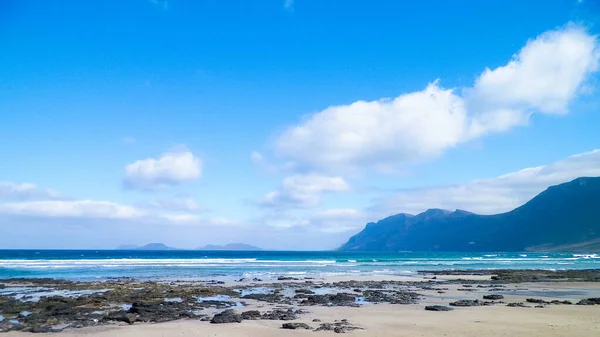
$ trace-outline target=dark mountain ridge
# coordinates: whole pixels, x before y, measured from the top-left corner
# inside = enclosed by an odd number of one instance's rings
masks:
[[[431,209],[417,215],[403,214],[394,215],[374,223],[370,223],[359,233],[350,238],[339,250],[348,251],[529,251],[600,251],[600,177],[582,177],[566,183],[550,187],[523,205],[509,212],[493,215],[481,215],[461,210],[451,211]]]

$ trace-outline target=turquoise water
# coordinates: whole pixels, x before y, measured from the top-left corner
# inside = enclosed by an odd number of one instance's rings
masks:
[[[347,275],[413,275],[420,270],[468,269],[478,270],[487,269],[581,269],[600,268],[600,255],[594,254],[548,253],[416,253],[411,252],[389,253],[355,253],[327,251],[311,252],[259,251],[255,252],[239,251],[175,251],[61,250],[0,250],[0,278],[31,277],[46,277],[79,280],[92,280],[121,277],[171,279],[254,278],[268,279],[282,276],[309,277]]]

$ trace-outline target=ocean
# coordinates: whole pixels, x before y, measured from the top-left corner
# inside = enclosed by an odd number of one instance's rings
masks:
[[[387,253],[370,253],[323,251],[315,252],[293,251],[188,251],[184,250],[166,251],[76,250],[0,250],[0,278],[43,277],[84,281],[100,280],[110,278],[131,277],[141,279],[178,279],[191,280],[195,279],[244,278],[274,279],[281,276],[309,277],[355,275],[399,275],[410,276],[421,270],[469,269],[473,270],[494,269],[546,269],[551,270],[600,268],[600,255],[594,254],[550,253],[455,253],[439,252],[423,253],[409,252]]]

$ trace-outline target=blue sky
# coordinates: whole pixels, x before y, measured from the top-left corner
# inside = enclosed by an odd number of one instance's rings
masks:
[[[417,213],[431,207],[460,208],[487,214],[511,210],[550,185],[585,175],[600,175],[598,83],[600,5],[590,0],[506,1],[374,1],[221,1],[145,0],[93,2],[0,0],[0,133],[0,248],[111,248],[121,244],[141,244],[158,241],[184,248],[240,241],[274,249],[327,249],[336,247],[369,222],[400,212]]]

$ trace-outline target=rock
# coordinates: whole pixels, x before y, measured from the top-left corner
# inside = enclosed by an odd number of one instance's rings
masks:
[[[308,324],[304,323],[300,323],[294,322],[296,323],[286,323],[282,324],[282,328],[285,329],[289,329],[293,330],[298,329],[311,329],[311,328]]]
[[[281,276],[276,279],[279,281],[285,281],[296,280],[300,280],[298,279],[293,277],[289,277]]]
[[[266,302],[271,303],[278,303],[282,301],[282,296],[283,295],[271,293],[273,294],[251,294],[243,296],[242,299],[249,299]]]
[[[128,324],[132,324],[138,320],[138,316],[136,314],[128,313],[124,313],[118,314],[118,313],[112,316],[109,316],[109,320],[117,321],[120,322],[124,322]]]
[[[531,303],[543,304],[547,304],[550,303],[546,301],[541,299],[532,298],[528,298],[527,300],[526,298],[526,302]]]
[[[514,302],[516,303],[511,303],[507,304],[507,307],[528,307],[530,306],[526,306],[524,303],[520,302]]]
[[[480,304],[481,303],[477,300],[460,300],[458,301],[457,301],[449,303],[450,306],[463,307],[479,306]]]
[[[561,301],[557,300],[554,300],[550,302],[551,304],[562,305],[560,304],[565,305],[570,305],[574,304],[570,301],[566,300]]]
[[[313,291],[309,289],[296,289],[295,292],[297,294],[314,294],[314,291]]]
[[[431,306],[427,306],[426,305],[425,310],[430,311],[451,311],[455,309],[445,306],[437,305],[433,305]]]
[[[496,294],[493,294],[489,295],[485,295],[484,294],[483,299],[488,300],[497,300],[504,299],[504,297],[505,296]]]
[[[311,321],[313,322],[321,322],[321,320],[316,318]]]
[[[335,327],[335,325],[331,323],[323,323],[314,331],[333,331]]]
[[[249,310],[251,311],[246,311],[241,314],[241,318],[244,320],[257,320],[261,318],[261,313],[257,310]]]
[[[590,298],[586,299],[583,299],[578,302],[577,305],[600,305],[600,298]]]
[[[545,306],[543,305],[537,305],[539,306],[535,306],[535,308],[545,308]]]
[[[229,309],[217,314],[211,319],[210,323],[216,324],[231,323],[241,323],[243,318],[232,309]]]
[[[404,304],[416,304],[418,299],[420,295],[416,293],[412,292],[400,291],[389,291],[369,290],[365,290],[363,293],[365,301],[376,303]]]
[[[343,293],[336,293],[338,294],[324,295],[310,295],[304,300],[299,304],[306,305],[321,305],[344,306],[356,306],[355,298],[356,299],[355,295],[351,294]]]
[[[280,309],[274,309],[274,310],[266,313],[262,315],[262,319],[271,320],[294,320],[298,318],[296,314],[300,312],[295,312],[291,309],[284,310]]]

